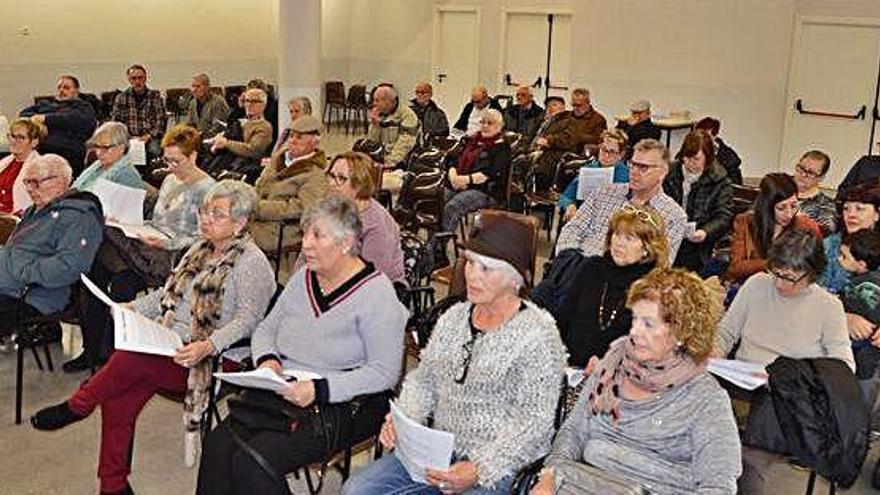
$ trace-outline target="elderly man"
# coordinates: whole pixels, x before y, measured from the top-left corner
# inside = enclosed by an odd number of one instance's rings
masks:
[[[426,82],[419,82],[415,88],[415,97],[410,102],[410,107],[418,118],[421,125],[421,135],[425,137],[436,136],[447,136],[449,133],[449,126],[446,114],[432,99],[433,93],[432,86]]]
[[[478,85],[472,89],[470,101],[464,107],[458,119],[453,127],[469,135],[474,135],[478,133],[481,127],[480,120],[481,111],[488,107],[502,112],[501,106],[488,95],[488,90],[483,85]]]
[[[662,183],[669,170],[669,151],[659,140],[647,139],[641,141],[636,145],[630,164],[630,182],[610,185],[590,191],[573,219],[564,226],[558,238],[556,249],[557,254],[569,249],[578,249],[586,256],[601,255],[604,251],[609,222],[612,215],[627,204],[648,205],[657,210],[664,219],[669,243],[669,264],[673,263],[686,229],[687,217],[685,211],[670,197],[663,192]]]
[[[634,101],[630,106],[630,115],[626,120],[618,121],[617,128],[625,131],[629,139],[628,142],[629,147],[633,148],[635,144],[644,139],[660,139],[661,133],[660,129],[651,121],[651,113],[650,102],[646,100]]]
[[[127,75],[130,87],[116,96],[111,112],[111,120],[122,123],[126,126],[130,136],[145,142],[147,154],[151,157],[157,157],[161,155],[161,139],[165,131],[166,125],[165,109],[163,99],[159,91],[147,88],[147,71],[144,66],[136,64],[128,68]]]
[[[222,126],[218,122],[228,122],[229,108],[224,98],[211,91],[210,81],[207,75],[199,74],[193,78],[191,86],[192,98],[189,103],[188,109],[182,123],[194,126],[201,132],[203,138],[210,137],[222,131]]]
[[[24,109],[20,113],[20,117],[29,117],[34,121],[45,125],[48,130],[48,137],[41,142],[38,150],[42,153],[54,153],[63,156],[72,168],[76,176],[83,170],[86,150],[85,143],[91,136],[97,125],[96,115],[93,107],[79,96],[80,83],[74,75],[61,75],[57,82],[55,100],[38,104]]]
[[[399,104],[399,99],[396,89],[389,85],[379,85],[373,93],[373,106],[370,113],[370,124],[367,139],[381,143],[385,150],[384,168],[399,168],[415,145],[420,126],[418,117],[408,106]]]
[[[504,126],[505,130],[520,133],[523,137],[524,142],[529,143],[533,140],[536,132],[541,123],[544,110],[534,102],[534,95],[533,90],[530,86],[522,85],[516,88],[515,98],[517,103],[509,107],[504,112]]]
[[[550,96],[545,101],[546,109],[528,149],[528,159],[532,162],[534,169],[536,190],[541,191],[548,191],[553,175],[553,168],[564,153],[575,151],[573,144],[574,138],[574,133],[573,129],[575,122],[570,112],[565,110],[565,100],[558,96]]]
[[[300,117],[306,115],[312,115],[312,107],[311,100],[306,96],[298,96],[289,100],[288,104],[289,118],[290,125]],[[286,148],[291,132],[290,127],[286,127],[283,131],[279,133],[278,137],[272,149],[272,154]]]
[[[241,119],[242,139],[238,140],[227,138],[225,133],[219,134],[213,138],[211,148],[212,154],[226,149],[230,154],[221,154],[216,156],[206,168],[209,173],[219,172],[223,170],[230,170],[245,174],[250,182],[256,179],[261,172],[260,159],[267,155],[272,142],[272,125],[263,117],[267,101],[267,95],[263,90],[255,88],[243,92],[243,100],[246,118]]]
[[[14,330],[19,297],[27,286],[29,290],[21,309],[23,318],[60,311],[67,305],[70,295],[70,286],[78,281],[81,273],[88,272],[103,237],[103,216],[99,201],[91,194],[70,189],[72,170],[65,159],[55,154],[47,154],[27,163],[22,171],[24,184],[33,204],[24,211],[20,222],[0,251],[0,336]]]
[[[591,104],[589,91],[583,88],[577,88],[572,91],[572,109],[571,113],[574,120],[572,131],[573,146],[577,152],[581,152],[586,144],[595,145],[599,144],[601,133],[607,129],[607,123],[605,117],[595,110]]]
[[[306,209],[316,204],[327,194],[328,184],[325,176],[326,156],[323,150],[319,149],[321,122],[310,114],[299,118],[291,124],[291,134],[287,150],[276,153],[262,172],[255,185],[258,197],[256,217],[249,227],[255,241],[264,252],[275,254],[279,246],[279,239],[282,229],[284,236],[281,244],[282,252],[281,259],[277,260],[280,266],[289,266],[284,262],[285,254],[289,263],[296,259],[301,243],[302,232],[298,220]]]

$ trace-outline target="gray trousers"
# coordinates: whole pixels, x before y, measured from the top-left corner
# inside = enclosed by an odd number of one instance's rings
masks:
[[[442,226],[444,231],[449,231],[454,232],[458,225],[460,219],[469,213],[495,204],[495,199],[483,192],[475,190],[469,189],[458,191],[446,189],[444,194],[445,198],[445,203]]]

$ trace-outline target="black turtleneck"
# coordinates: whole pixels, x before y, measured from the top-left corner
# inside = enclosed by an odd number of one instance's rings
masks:
[[[609,253],[603,256],[594,256],[586,259],[581,266],[578,276],[560,310],[558,324],[562,339],[569,353],[569,364],[573,366],[584,367],[591,356],[595,355],[601,358],[607,350],[611,342],[628,333],[631,323],[631,313],[625,306],[626,295],[632,283],[646,274],[656,265],[653,261],[620,267],[615,264]],[[600,305],[604,309],[600,318]]]

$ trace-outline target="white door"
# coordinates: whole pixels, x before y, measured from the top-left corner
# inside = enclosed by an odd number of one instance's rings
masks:
[[[469,101],[471,89],[478,81],[479,20],[478,11],[456,11],[436,10],[434,24],[435,34],[433,62],[433,73],[434,99],[447,114],[451,126],[453,125],[465,103]]]
[[[540,78],[542,86],[535,89],[536,99],[541,102],[548,93],[543,85],[547,70],[548,56],[547,49],[550,42],[550,84],[549,95],[565,96],[568,90],[571,37],[571,14],[552,14],[552,38],[550,34],[551,25],[548,19],[548,13],[531,12],[527,13],[512,12],[505,15],[504,52],[502,62],[502,73],[504,78],[505,88],[502,92],[513,94],[516,85],[521,84],[534,85]]]
[[[832,160],[832,167],[824,182],[826,186],[836,187],[856,160],[868,152],[880,54],[880,28],[875,26],[834,24],[804,21],[798,29],[790,72],[784,140],[777,169],[791,173],[795,162],[806,150],[817,149],[827,152]],[[829,113],[837,116],[819,115],[810,112]]]

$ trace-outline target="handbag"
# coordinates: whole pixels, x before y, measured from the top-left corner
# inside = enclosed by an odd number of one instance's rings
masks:
[[[313,412],[295,405],[273,392],[257,389],[246,389],[236,396],[228,398],[228,405],[230,420],[239,425],[249,429],[265,429],[276,431],[290,432],[305,421],[309,419]]]
[[[555,466],[554,475],[556,482],[556,494],[563,495],[590,495],[594,494],[609,495],[644,495],[650,493],[645,487],[635,482],[601,469],[592,465],[572,460],[564,460],[559,464]]]

